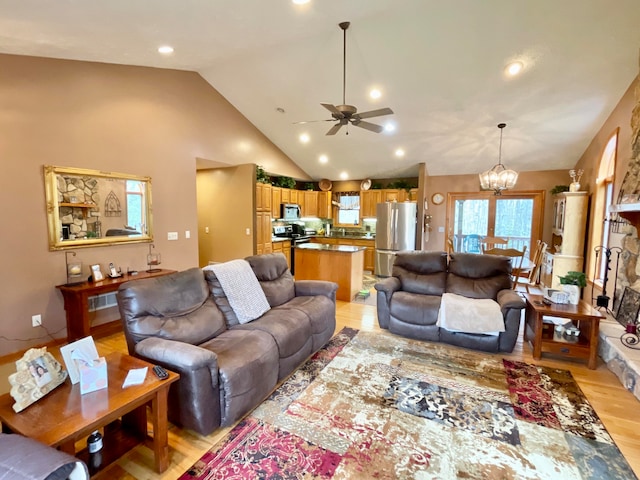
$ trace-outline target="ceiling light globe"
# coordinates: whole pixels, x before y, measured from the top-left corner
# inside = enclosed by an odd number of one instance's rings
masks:
[[[514,76],[518,74],[522,71],[523,67],[523,66],[522,62],[516,61],[518,62],[513,62],[508,65],[506,69],[507,72],[510,76]]]
[[[308,143],[310,141],[310,137],[308,134],[304,133],[299,136],[299,138],[300,142],[304,143]]]
[[[166,45],[162,46],[161,45],[158,49],[158,52],[165,55],[168,55],[174,52],[174,51],[173,47]]]
[[[343,180],[347,180],[348,178],[348,173],[346,172],[341,172],[340,174],[340,178]]]
[[[328,159],[327,155],[320,155],[319,158],[319,162],[324,164],[328,163]]]
[[[381,98],[382,94],[380,90],[373,88],[370,92],[370,97],[373,99],[377,99]]]
[[[387,122],[384,126],[385,131],[388,132],[392,132],[396,130],[396,125],[391,122]]]
[[[395,151],[395,156],[398,157],[403,157],[405,155],[405,151],[402,149],[400,148]]]

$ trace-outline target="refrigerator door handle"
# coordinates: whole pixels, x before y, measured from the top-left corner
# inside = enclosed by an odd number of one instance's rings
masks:
[[[391,209],[392,215],[392,226],[393,224],[392,231],[392,249],[396,251],[398,244],[398,210],[396,206],[397,205],[393,205]]]

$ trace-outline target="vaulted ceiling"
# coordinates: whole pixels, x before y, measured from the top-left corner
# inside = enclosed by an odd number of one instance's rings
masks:
[[[0,0],[0,52],[8,53],[197,71],[275,144],[313,178],[338,180],[343,172],[351,179],[411,176],[417,173],[419,163],[425,162],[430,175],[478,173],[498,163],[499,122],[505,122],[502,156],[505,165],[519,171],[571,168],[638,73],[638,52],[640,45],[640,2],[633,0],[313,0],[302,6],[287,0],[108,0],[55,0]],[[351,125],[332,136],[325,135],[334,122],[294,123],[299,121],[331,119],[330,114],[320,103],[342,104],[343,38],[337,23],[348,21],[346,103],[357,106],[359,112],[391,106],[395,114],[367,120],[375,124],[392,123],[396,131],[377,134]],[[505,75],[505,66],[516,59],[525,65],[518,77]],[[156,48],[167,43],[175,49],[172,55],[160,55]],[[375,86],[383,95],[375,101],[368,93]],[[305,132],[310,140],[303,144],[298,137]],[[319,163],[319,155],[327,155],[328,163]],[[398,149],[404,150],[404,157],[395,156]]]

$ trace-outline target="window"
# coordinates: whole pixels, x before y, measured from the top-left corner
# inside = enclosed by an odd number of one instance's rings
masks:
[[[340,206],[338,210],[338,218],[337,223],[347,225],[359,225],[360,217],[360,196],[359,192],[341,192],[339,198]]]
[[[524,192],[510,191],[498,196],[488,193],[450,193],[452,199],[447,216],[447,224],[454,251],[481,253],[480,243],[485,236],[508,238],[508,247],[522,250],[525,246],[527,250],[526,256],[530,256],[531,248],[540,239],[542,231],[542,216],[543,192]]]
[[[614,183],[615,165],[617,154],[617,148],[618,128],[612,135],[603,150],[600,160],[596,182],[596,186],[594,212],[594,219],[601,219],[607,217],[607,207],[613,203],[613,191]],[[594,247],[602,246],[606,248],[610,248],[610,232],[608,222],[604,222],[594,221],[591,240]],[[605,255],[600,255],[599,261],[599,265],[595,265],[595,255],[593,255],[590,261],[591,266],[590,271],[594,271],[595,266],[595,273],[593,280],[600,280],[604,278],[607,264]]]
[[[145,233],[145,227],[144,208],[145,202],[143,197],[144,195],[144,184],[139,181],[127,180],[126,185],[127,222],[127,226],[132,228],[142,233]]]

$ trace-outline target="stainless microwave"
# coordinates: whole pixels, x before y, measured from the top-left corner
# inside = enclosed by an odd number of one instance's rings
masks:
[[[296,204],[292,204],[282,203],[280,210],[280,218],[284,220],[299,220],[301,215],[301,209],[300,205]]]

